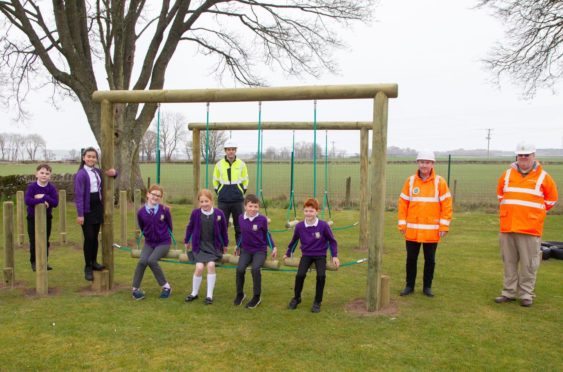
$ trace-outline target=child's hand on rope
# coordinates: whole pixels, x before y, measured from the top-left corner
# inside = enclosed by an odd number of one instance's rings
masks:
[[[185,246],[186,251],[190,251],[191,249],[191,243],[186,243],[184,244]]]
[[[278,248],[274,247],[271,254],[271,256],[274,260],[277,256],[277,249]]]
[[[340,262],[338,258],[339,257],[332,257],[332,263],[338,268],[340,266]]]

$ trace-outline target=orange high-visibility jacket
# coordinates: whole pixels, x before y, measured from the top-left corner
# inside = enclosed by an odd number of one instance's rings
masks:
[[[439,242],[440,238],[439,231],[448,231],[452,216],[452,198],[446,181],[441,177],[436,174],[433,168],[431,174],[424,182],[420,177],[418,172],[407,179],[401,192],[398,203],[398,229],[405,232],[405,240],[420,242]]]
[[[509,169],[503,173],[498,182],[497,193],[500,205],[500,231],[504,233],[519,233],[537,236],[542,236],[544,220],[546,215],[546,211],[552,208],[558,200],[558,193],[556,184],[550,175],[542,169],[541,165],[536,161],[534,168],[527,175],[523,176],[517,169],[516,162]]]

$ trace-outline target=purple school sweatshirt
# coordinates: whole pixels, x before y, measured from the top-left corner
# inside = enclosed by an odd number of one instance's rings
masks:
[[[200,208],[197,208],[192,211],[186,230],[184,242],[186,244],[191,241],[193,253],[198,253],[200,249],[201,229],[201,218],[202,212]],[[227,222],[224,214],[218,207],[213,209],[215,239],[214,240],[214,246],[218,252],[223,253],[223,248],[229,245],[228,237]]]
[[[156,211],[152,216],[146,209],[146,205],[140,208],[137,213],[137,219],[140,230],[142,231],[145,238],[145,244],[150,247],[154,248],[160,245],[171,245],[171,234],[173,227],[170,209],[162,205],[158,205]]]
[[[316,226],[305,227],[305,222],[301,221],[296,225],[292,239],[288,246],[286,253],[286,256],[291,256],[292,250],[294,246],[299,240],[301,243],[302,256],[326,256],[327,247],[330,249],[332,257],[337,257],[337,242],[334,237],[330,227],[326,222],[319,219]]]
[[[244,218],[244,213],[239,216],[239,224],[241,232],[241,237],[238,246],[242,248],[247,252],[251,253],[262,252],[267,252],[267,248],[269,247],[268,238],[269,238],[272,247],[275,247],[274,242],[268,230],[268,222],[266,217],[260,214],[255,217],[252,221],[248,218]]]
[[[78,217],[84,217],[85,214],[90,212],[90,178],[85,168],[80,168],[76,174],[74,179],[75,201],[76,208]],[[102,194],[102,174],[100,168],[93,168],[94,172],[99,176],[100,186],[98,191],[100,196],[100,201]]]
[[[47,217],[52,219],[52,208],[57,207],[59,202],[57,190],[53,184],[49,183],[45,186],[40,186],[36,181],[28,184],[24,198],[25,203],[27,206],[27,217],[34,217],[34,209],[36,205],[46,202],[50,205],[47,209]],[[43,198],[37,199],[33,197],[38,194],[44,194]]]

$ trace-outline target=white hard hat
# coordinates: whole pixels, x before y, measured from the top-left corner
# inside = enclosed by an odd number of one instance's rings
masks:
[[[232,140],[233,139],[229,139],[225,142],[224,147],[225,148],[236,148],[238,147],[236,141]]]
[[[516,147],[516,149],[515,154],[518,155],[531,154],[536,152],[536,149],[534,145],[524,141],[521,141]]]
[[[416,160],[427,160],[435,162],[435,155],[433,151],[427,150],[422,150],[418,152]]]

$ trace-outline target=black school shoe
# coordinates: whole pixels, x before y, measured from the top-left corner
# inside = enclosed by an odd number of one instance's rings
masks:
[[[301,298],[292,298],[292,299],[288,305],[288,309],[293,310],[295,310],[297,307],[301,302]]]
[[[321,304],[316,302],[314,302],[311,309],[311,312],[315,313],[319,313],[321,310]]]
[[[101,271],[105,269],[105,266],[96,262],[95,261],[92,265],[92,269],[96,271]]]
[[[87,266],[84,270],[85,276],[85,280],[89,281],[93,281],[93,274],[92,267]]]
[[[194,295],[190,294],[185,298],[185,302],[191,302],[198,298],[198,295]]]
[[[259,296],[253,296],[253,298],[247,303],[246,308],[252,309],[257,307],[261,302],[261,297]]]
[[[234,305],[236,306],[240,306],[245,298],[246,297],[244,293],[239,293],[241,294],[237,294],[233,302]]]
[[[213,304],[213,299],[210,297],[206,297],[205,302],[204,300],[205,305],[209,305]]]

